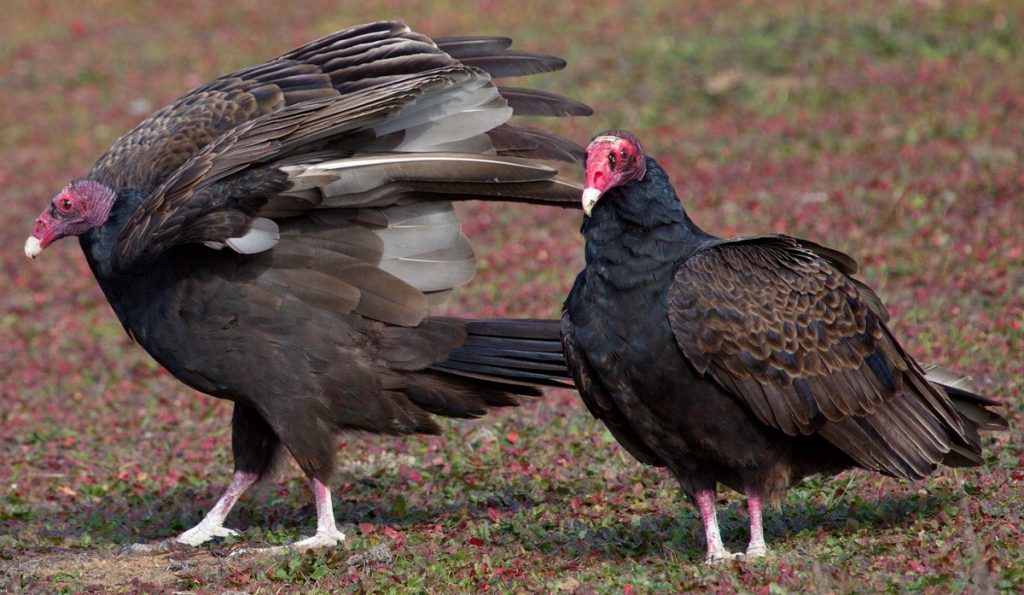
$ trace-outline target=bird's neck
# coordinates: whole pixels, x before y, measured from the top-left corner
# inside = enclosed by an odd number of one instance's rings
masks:
[[[100,287],[122,325],[129,333],[145,347],[145,334],[137,321],[145,319],[146,312],[156,306],[146,293],[153,284],[153,279],[140,279],[138,275],[115,272],[112,265],[112,257],[121,233],[133,214],[148,195],[140,191],[128,190],[119,192],[107,222],[80,235],[79,240],[88,263]]]
[[[604,196],[583,224],[582,233],[586,242],[585,255],[588,269],[620,288],[669,283],[677,266],[706,243],[717,239],[699,228],[686,214],[666,174],[653,159],[648,158],[646,175],[643,180],[633,182],[612,190]]]
[[[129,189],[119,192],[106,222],[102,225],[93,228],[79,236],[80,242],[91,269],[102,286],[105,282],[116,278],[111,265],[112,255],[120,234],[132,215],[142,203],[147,195],[143,192]]]

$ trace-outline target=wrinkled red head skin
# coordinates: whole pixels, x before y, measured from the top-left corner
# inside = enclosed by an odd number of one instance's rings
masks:
[[[33,257],[53,242],[65,236],[79,235],[106,222],[115,198],[115,193],[105,185],[86,179],[72,181],[53,198],[48,206],[35,221],[31,237],[38,240],[38,245],[29,256]],[[29,252],[28,243],[25,250]]]
[[[633,134],[623,131],[610,131],[597,135],[586,148],[586,173],[583,203],[584,211],[589,215],[590,211],[604,193],[611,189],[635,180],[642,180],[646,172],[646,163],[644,154],[639,142]]]

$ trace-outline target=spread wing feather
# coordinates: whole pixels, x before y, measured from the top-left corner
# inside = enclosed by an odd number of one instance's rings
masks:
[[[487,143],[486,132],[501,125],[511,114],[485,75],[463,67],[449,67],[402,78],[397,81],[340,97],[312,101],[286,107],[236,127],[205,146],[154,190],[126,225],[115,254],[114,266],[125,271],[150,261],[171,246],[187,242],[220,242],[249,233],[252,216],[271,198],[283,193],[284,200],[274,200],[270,215],[300,214],[305,206],[318,206],[316,195],[303,192],[321,181],[326,195],[362,193],[395,181],[444,182],[450,194],[460,182],[490,185],[536,181],[558,190],[553,169],[512,158],[497,159],[474,153],[422,156],[407,153],[446,147],[474,138]],[[362,152],[398,132],[404,136],[393,145],[394,153],[322,161],[321,145],[336,144],[335,154],[354,141],[362,141]],[[294,155],[310,150],[317,180],[312,180]],[[210,226],[210,215],[227,211],[235,227],[225,226],[225,216]],[[515,196],[499,189],[507,199]]]
[[[578,206],[579,185],[559,179],[555,169],[525,159],[577,160],[583,152],[576,144],[539,129],[517,127],[506,123],[516,110],[529,115],[589,114],[588,106],[554,94],[512,87],[504,98],[491,76],[519,76],[561,68],[565,62],[550,56],[509,50],[509,39],[494,37],[445,38],[435,42],[395,21],[356,26],[314,41],[270,61],[234,72],[196,89],[125,134],[96,164],[91,176],[119,190],[131,188],[148,194],[123,228],[113,253],[113,269],[127,272],[146,265],[178,245],[193,243],[238,252],[269,264],[258,282],[266,289],[321,309],[364,316],[399,326],[418,325],[430,307],[443,302],[452,289],[472,279],[476,258],[451,205],[452,200],[487,199]]]
[[[201,149],[165,181],[132,216],[121,235],[114,259],[115,268],[129,270],[151,260],[170,247],[188,241],[223,241],[225,236],[214,236],[212,232],[223,233],[223,227],[212,229],[189,228],[217,211],[237,211],[250,216],[271,195],[288,189],[291,183],[272,161],[285,158],[295,152],[353,131],[373,130],[375,126],[392,126],[389,118],[425,97],[429,99],[461,84],[475,85],[478,73],[459,67],[452,67],[405,78],[400,81],[337,98],[308,102],[288,107],[238,126]],[[247,232],[251,217],[237,218],[242,225],[226,237],[236,237]]]
[[[308,101],[339,96],[342,91],[376,84],[385,73],[399,74],[403,69],[401,64],[389,63],[357,73],[369,77],[370,81],[346,79],[354,73],[342,71],[349,64],[373,64],[381,47],[403,47],[409,61],[419,53],[421,59],[403,70],[423,69],[423,61],[427,60],[431,69],[456,63],[427,39],[410,31],[402,22],[383,21],[345,29],[314,41],[272,60],[228,74],[197,88],[155,113],[122,136],[94,165],[89,177],[115,188],[131,188],[148,193],[192,157],[197,151],[236,126],[286,107]],[[348,61],[331,64],[331,58],[343,53]]]

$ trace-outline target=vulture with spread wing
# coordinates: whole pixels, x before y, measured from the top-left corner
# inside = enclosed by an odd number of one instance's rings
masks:
[[[715,514],[716,485],[721,483],[747,496],[751,532],[747,556],[766,554],[761,521],[762,500],[777,503],[791,485],[809,475],[859,467],[902,478],[921,479],[941,465],[972,466],[983,463],[979,429],[1005,428],[1006,420],[987,408],[999,402],[975,394],[965,380],[940,369],[923,369],[900,346],[887,327],[888,312],[874,291],[852,277],[858,266],[849,256],[811,242],[782,235],[721,239],[702,231],[688,218],[665,173],[629,132],[613,131],[598,135],[587,148],[583,201],[586,263],[565,303],[562,322],[563,350],[579,391],[592,414],[603,421],[622,446],[641,462],[669,468],[699,510],[704,527],[709,561],[732,557],[722,543]]]
[[[300,548],[333,545],[345,538],[335,525],[328,486],[334,461],[332,435],[346,429],[399,435],[440,432],[433,415],[463,418],[483,415],[489,406],[515,405],[518,395],[539,395],[538,386],[568,384],[555,321],[503,320],[475,321],[427,316],[429,310],[475,274],[474,254],[451,203],[471,198],[576,207],[579,188],[537,160],[575,161],[582,148],[544,130],[510,124],[511,115],[562,116],[590,114],[587,105],[548,92],[496,85],[493,79],[560,70],[566,63],[554,57],[509,49],[510,39],[495,37],[456,37],[433,40],[397,22],[377,22],[340,31],[271,60],[222,77],[189,92],[121,137],[83,178],[69,182],[40,215],[24,249],[33,258],[59,237],[77,235],[92,271],[126,331],[177,379],[204,393],[233,401],[232,442],[235,470],[227,491],[200,523],[176,538],[190,546],[233,533],[222,524],[240,494],[267,472],[278,450],[287,449],[310,479],[317,507],[317,534],[294,545]]]

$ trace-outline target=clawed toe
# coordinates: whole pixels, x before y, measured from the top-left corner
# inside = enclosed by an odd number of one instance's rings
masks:
[[[708,555],[705,561],[706,563],[711,564],[738,559],[743,557],[744,553],[733,553],[726,551]]]
[[[170,550],[171,544],[168,540],[162,540],[155,543],[138,543],[130,544],[120,548],[119,553],[126,555],[141,555],[166,552]]]
[[[709,553],[705,561],[710,564],[726,561],[741,559],[753,559],[765,557],[767,554],[767,547],[762,545],[747,548],[746,552],[736,552],[734,553],[726,551],[717,552],[713,554]]]
[[[176,537],[174,541],[186,545],[193,546],[197,546],[214,538],[236,537],[239,535],[237,531],[219,525],[215,526],[209,526],[202,523]]]
[[[259,548],[243,548],[233,551],[229,556],[234,557],[252,554],[268,555],[299,552],[307,550],[339,546],[346,538],[344,533],[336,528],[317,532],[314,536],[300,540],[292,544]]]

